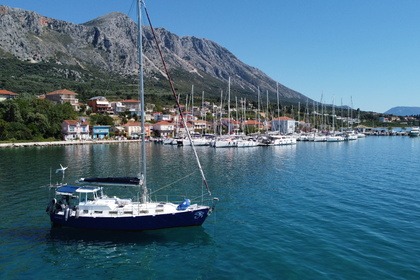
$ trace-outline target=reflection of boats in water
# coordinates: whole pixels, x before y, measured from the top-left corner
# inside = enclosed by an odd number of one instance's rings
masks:
[[[177,228],[165,229],[157,231],[126,231],[122,232],[118,231],[96,230],[95,231],[89,230],[66,228],[51,228],[45,236],[47,242],[83,242],[89,244],[101,244],[105,243],[110,244],[133,244],[133,243],[142,245],[152,244],[156,242],[163,244],[166,242],[170,243],[187,244],[200,244],[204,245],[212,243],[211,235],[207,234],[203,227],[195,227],[191,228]]]

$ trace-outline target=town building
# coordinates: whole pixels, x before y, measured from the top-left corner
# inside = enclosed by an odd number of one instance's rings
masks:
[[[140,105],[139,100],[131,99],[126,99],[128,100],[124,100],[120,101],[123,107],[125,107],[125,111],[126,111],[130,112],[132,116],[135,115],[139,115],[140,109]]]
[[[7,90],[1,89],[0,92],[0,102],[1,102],[8,99],[13,99],[17,97],[19,95],[17,94]]]
[[[123,125],[125,133],[125,136],[128,138],[136,139],[141,137],[141,123],[139,122],[127,122],[127,123]],[[149,124],[145,123],[145,136],[146,138],[150,138],[151,134],[152,126]]]
[[[64,120],[61,125],[63,138],[65,140],[87,140],[90,138],[89,129],[89,123],[83,119],[81,120]]]
[[[95,139],[103,139],[109,137],[110,133],[110,130],[111,126],[107,125],[96,125],[92,127],[92,138]]]
[[[271,130],[273,131],[277,131],[282,134],[290,134],[295,132],[296,121],[293,119],[285,116],[283,117],[276,118],[271,121]]]
[[[153,126],[153,130],[156,136],[161,137],[168,137],[173,136],[174,130],[174,124],[167,121],[162,121],[155,123]]]
[[[46,94],[44,98],[58,104],[70,103],[75,111],[79,111],[80,107],[78,99],[76,98],[77,94],[77,93],[74,92],[66,89],[63,89],[55,91]]]
[[[158,122],[163,121],[168,121],[168,122],[172,121],[172,115],[168,114],[164,114],[161,112],[157,112],[153,113],[153,115],[154,121]]]
[[[88,100],[88,105],[92,110],[93,113],[102,113],[113,114],[114,112],[109,101],[104,97],[102,96],[95,96],[97,97],[93,97]]]

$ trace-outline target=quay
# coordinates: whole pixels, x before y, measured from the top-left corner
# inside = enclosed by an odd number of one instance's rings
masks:
[[[112,144],[125,143],[140,142],[140,140],[132,140],[122,139],[120,140],[83,140],[61,141],[56,141],[34,142],[29,142],[7,143],[0,143],[0,148],[11,148],[28,147],[41,146],[39,147],[54,146],[59,146],[76,145],[80,145],[103,144]]]

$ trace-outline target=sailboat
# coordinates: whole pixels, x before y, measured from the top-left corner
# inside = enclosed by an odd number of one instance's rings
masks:
[[[55,197],[49,203],[46,210],[49,216],[53,226],[89,229],[135,231],[152,230],[175,227],[200,226],[213,210],[218,199],[214,197],[212,206],[207,205],[193,204],[190,199],[186,198],[181,202],[157,201],[152,201],[146,183],[146,158],[144,125],[145,121],[144,98],[141,16],[143,10],[149,16],[142,0],[137,0],[138,25],[139,81],[140,111],[142,127],[141,134],[141,160],[140,175],[135,177],[107,177],[81,178],[76,185],[61,184],[52,188],[55,192]],[[104,191],[107,185],[120,186],[133,186],[140,190],[137,200],[124,199],[113,196],[107,196]],[[197,164],[201,174],[203,186],[207,188],[207,194],[211,196],[210,191],[193,144],[192,149],[197,160]],[[176,95],[172,81],[165,67],[173,93]],[[64,176],[63,167],[56,172],[62,171]],[[150,24],[152,31],[154,27]],[[192,135],[188,134],[190,140]],[[183,121],[182,113],[179,108]]]
[[[236,137],[232,137],[231,132],[232,126],[232,122],[230,114],[230,89],[231,81],[229,76],[228,83],[228,99],[227,103],[228,107],[228,117],[226,122],[228,134],[223,136],[222,133],[222,119],[220,119],[221,123],[220,133],[221,135],[219,137],[215,138],[211,145],[215,148],[224,148],[237,147],[237,142],[235,138]],[[221,105],[221,109],[222,111],[222,107]]]

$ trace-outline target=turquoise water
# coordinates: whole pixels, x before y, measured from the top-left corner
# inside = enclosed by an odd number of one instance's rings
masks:
[[[63,279],[86,277],[90,279],[292,279],[420,279],[420,138],[396,137],[369,137],[352,142],[334,143],[299,143],[294,146],[262,147],[245,149],[215,149],[197,146],[213,194],[221,199],[215,211],[201,227],[172,229],[147,232],[116,233],[51,229],[45,209],[48,198],[45,186],[50,182],[50,167],[54,170],[61,164],[69,167],[66,177],[70,182],[82,176],[98,175],[131,175],[137,173],[138,145],[129,144],[7,149],[0,149],[0,247],[0,279],[44,279],[49,277]],[[150,143],[147,150],[150,157],[148,177],[149,187],[155,189],[169,185],[179,178],[186,178],[172,186],[171,193],[195,196],[196,189],[191,180],[199,176],[198,172],[191,174],[195,163],[188,149]],[[51,181],[60,181],[61,177],[53,173]],[[187,186],[186,190],[176,186],[181,183]]]

